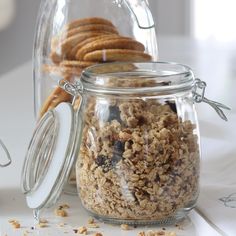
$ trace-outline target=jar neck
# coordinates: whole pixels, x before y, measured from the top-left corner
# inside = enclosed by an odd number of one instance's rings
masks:
[[[81,83],[83,90],[96,93],[111,94],[145,94],[149,93],[164,94],[171,94],[191,90],[194,82],[194,75],[190,68],[180,64],[161,62],[148,62],[146,63],[109,63],[102,65],[98,65],[91,67],[83,72],[81,79]]]

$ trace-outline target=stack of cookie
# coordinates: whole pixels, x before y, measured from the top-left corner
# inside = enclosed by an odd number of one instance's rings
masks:
[[[51,45],[51,51],[50,56],[52,63],[44,65],[43,69],[45,73],[48,73],[52,75],[58,75],[68,80],[74,75],[80,75],[85,68],[94,64],[107,62],[120,61],[149,61],[153,58],[149,54],[145,53],[145,48],[143,44],[131,38],[122,36],[119,33],[116,27],[107,19],[93,17],[95,18],[86,18],[73,21],[68,24],[63,28],[62,32],[52,38]],[[62,90],[58,95],[58,89],[55,89],[42,108],[40,115],[42,116],[46,111],[54,107],[60,103],[72,99],[67,97]]]

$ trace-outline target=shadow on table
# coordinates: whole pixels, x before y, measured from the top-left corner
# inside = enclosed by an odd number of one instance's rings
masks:
[[[199,122],[200,126],[200,133],[202,137],[205,137],[215,139],[219,138],[223,139],[228,137],[228,135],[226,131],[225,130],[223,125],[218,125],[217,123],[205,121],[204,120],[200,120]],[[222,124],[224,124],[224,121],[222,121]]]
[[[0,216],[3,217],[9,217],[9,218],[21,215],[21,216],[25,214],[29,215],[29,211],[30,212],[32,211],[27,207],[24,195],[22,194],[20,189],[2,188],[0,190]]]

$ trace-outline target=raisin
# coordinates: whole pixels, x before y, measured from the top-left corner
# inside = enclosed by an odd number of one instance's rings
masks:
[[[157,173],[155,180],[156,182],[160,182],[160,177]]]
[[[124,143],[118,140],[114,142],[113,155],[111,159],[106,156],[102,155],[99,155],[95,160],[95,162],[98,166],[102,168],[103,172],[106,173],[112,169],[115,168],[116,164],[122,159],[122,155],[124,151],[125,146]]]
[[[98,166],[102,168],[103,172],[106,173],[110,170],[112,169],[112,167],[111,158],[110,160],[107,156],[101,155],[100,155],[96,158],[95,162]]]
[[[167,101],[166,104],[168,104],[171,109],[174,113],[177,113],[177,108],[175,102],[171,102]]]
[[[103,155],[100,155],[96,158],[95,163],[99,166],[100,166],[104,165],[107,159],[107,157]]]
[[[109,109],[109,113],[108,122],[113,121],[111,120],[116,120],[120,123],[122,122],[120,116],[120,112],[119,107],[115,106],[110,106]]]
[[[145,124],[146,122],[146,121],[145,117],[141,116],[138,118],[138,125],[141,126]]]
[[[123,153],[125,149],[125,143],[121,141],[117,140],[114,143],[113,155],[111,160],[111,164],[114,168],[115,166],[122,158]]]
[[[129,145],[133,145],[134,142],[131,140],[128,141]]]
[[[118,140],[114,142],[114,153],[116,153],[123,154],[125,146],[124,142]]]

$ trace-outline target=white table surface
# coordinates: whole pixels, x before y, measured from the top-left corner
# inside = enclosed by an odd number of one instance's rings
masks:
[[[33,230],[29,229],[33,226],[33,219],[31,210],[27,208],[24,197],[21,193],[20,188],[20,176],[25,153],[34,127],[33,104],[33,85],[31,69],[31,62],[27,62],[21,66],[0,77],[0,137],[4,142],[8,148],[13,160],[12,165],[6,168],[0,168],[0,235],[23,235],[26,230],[32,232],[28,235],[66,235],[66,232],[70,232],[67,235],[74,235],[72,229],[84,225],[89,217],[87,213],[81,208],[78,197],[73,196],[63,195],[60,202],[67,202],[71,207],[69,210],[69,217],[63,218],[55,217],[51,208],[44,213],[49,222],[49,227],[43,229]],[[205,104],[201,104],[197,105],[199,117],[202,142],[202,171],[201,186],[202,194],[207,194],[208,189],[207,186],[221,180],[216,178],[215,171],[220,171],[222,167],[220,163],[215,169],[211,168],[211,163],[225,157],[214,152],[214,147],[218,145],[218,141],[224,141],[228,146],[232,156],[236,156],[236,151],[234,147],[236,119],[236,93],[234,92],[236,85],[236,45],[230,44],[191,40],[187,38],[173,38],[169,37],[159,39],[159,44],[160,58],[164,61],[173,61],[185,64],[192,67],[196,75],[207,82],[208,86],[206,93],[208,97],[224,103],[232,108],[231,112],[226,112],[229,122],[221,121],[213,109]],[[194,210],[190,214],[188,219],[184,222],[181,229],[174,227],[166,227],[167,230],[175,230],[178,236],[190,235],[203,236],[231,235],[226,232],[221,228],[216,226],[210,219],[204,218]],[[101,228],[96,231],[103,232],[103,236],[110,235],[135,235],[142,230],[147,230],[147,228],[139,228],[129,231],[121,231],[120,226],[113,226],[100,223]],[[8,222],[9,219],[17,219],[22,224],[23,228],[14,231]],[[57,227],[59,222],[67,222],[66,226],[62,228]],[[205,199],[200,196],[200,202]],[[227,173],[224,178],[227,180]],[[156,230],[161,228],[154,227]]]

